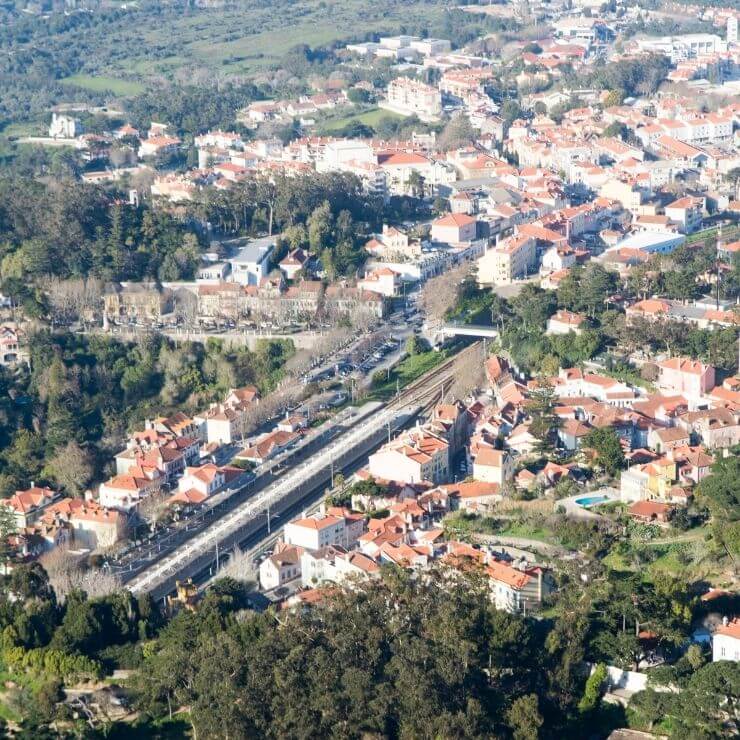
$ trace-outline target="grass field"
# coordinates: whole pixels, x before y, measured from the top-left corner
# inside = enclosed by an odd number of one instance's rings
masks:
[[[140,43],[130,46],[128,55],[115,61],[121,68],[132,74],[170,74],[179,69],[198,68],[231,74],[252,74],[276,64],[290,49],[300,44],[316,47],[339,41],[355,39],[369,29],[379,33],[397,33],[410,16],[423,12],[430,21],[441,17],[443,7],[426,4],[417,0],[402,2],[363,0],[304,0],[300,3],[278,0],[271,6],[257,1],[250,7],[204,10],[174,18],[169,15],[165,27],[152,24],[141,32]],[[166,56],[148,57],[145,50],[153,48],[167,52]]]
[[[60,80],[61,84],[80,87],[95,92],[110,92],[115,95],[124,96],[132,96],[140,94],[145,90],[145,86],[139,82],[123,80],[111,77],[103,76],[81,74],[77,74]]]
[[[323,132],[330,132],[339,130],[352,123],[360,123],[375,128],[379,121],[384,118],[400,119],[404,117],[392,112],[378,108],[372,108],[372,109],[336,118],[330,118],[323,121],[317,122],[317,127]]]
[[[397,388],[401,390],[424,374],[443,362],[448,356],[446,352],[429,351],[421,354],[409,356],[387,373],[387,379],[382,384],[374,386],[368,400],[385,400],[391,398],[395,393]],[[377,371],[383,374],[385,371]]]

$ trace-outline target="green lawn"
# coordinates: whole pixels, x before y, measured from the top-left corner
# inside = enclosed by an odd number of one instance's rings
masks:
[[[521,523],[512,523],[498,533],[502,537],[515,537],[536,540],[546,543],[558,543],[557,539],[550,530],[543,527]]]
[[[80,87],[95,92],[110,92],[115,95],[124,96],[132,96],[140,94],[145,90],[145,86],[139,82],[123,80],[111,77],[94,75],[78,74],[60,80],[61,84]]]
[[[401,390],[411,383],[443,362],[449,355],[445,352],[431,351],[416,355],[411,355],[393,368],[386,375],[386,381],[373,387],[368,400],[386,400],[392,398],[396,391],[397,387]]]
[[[372,108],[372,109],[337,118],[329,118],[318,123],[318,128],[323,132],[330,132],[339,130],[352,123],[360,123],[374,128],[382,118],[400,119],[404,117],[392,112],[378,108]]]

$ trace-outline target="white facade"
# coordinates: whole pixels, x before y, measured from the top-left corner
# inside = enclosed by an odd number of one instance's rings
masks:
[[[62,139],[66,138],[71,139],[76,138],[84,131],[79,120],[73,117],[61,114],[53,113],[51,123],[49,129],[49,137]]]
[[[712,640],[713,658],[714,662],[723,660],[740,661],[740,620],[736,619],[725,623],[716,630]]]
[[[347,546],[348,533],[345,526],[345,519],[334,516],[316,516],[292,521],[285,525],[284,536],[286,544],[296,545],[308,549],[315,550],[332,545]]]
[[[259,285],[260,281],[270,272],[270,259],[274,246],[273,238],[255,240],[240,250],[238,254],[229,260],[231,267],[231,281],[246,285]]]

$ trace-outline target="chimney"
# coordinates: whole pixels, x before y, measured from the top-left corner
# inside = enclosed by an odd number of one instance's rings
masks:
[[[729,620],[727,616],[723,616],[722,621],[722,623],[724,627],[728,626],[729,622]]]
[[[30,483],[30,487],[31,489],[35,488],[35,481],[32,480]]]

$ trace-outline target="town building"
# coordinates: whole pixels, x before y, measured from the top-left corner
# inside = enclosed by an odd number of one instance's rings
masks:
[[[385,99],[379,103],[381,108],[406,116],[416,115],[420,120],[427,122],[433,122],[439,119],[442,111],[441,92],[437,89],[418,81],[404,77],[400,77],[391,81],[388,86]]]
[[[736,618],[729,620],[725,617],[721,626],[716,629],[712,638],[712,660],[715,662],[723,660],[740,661],[740,619]]]

